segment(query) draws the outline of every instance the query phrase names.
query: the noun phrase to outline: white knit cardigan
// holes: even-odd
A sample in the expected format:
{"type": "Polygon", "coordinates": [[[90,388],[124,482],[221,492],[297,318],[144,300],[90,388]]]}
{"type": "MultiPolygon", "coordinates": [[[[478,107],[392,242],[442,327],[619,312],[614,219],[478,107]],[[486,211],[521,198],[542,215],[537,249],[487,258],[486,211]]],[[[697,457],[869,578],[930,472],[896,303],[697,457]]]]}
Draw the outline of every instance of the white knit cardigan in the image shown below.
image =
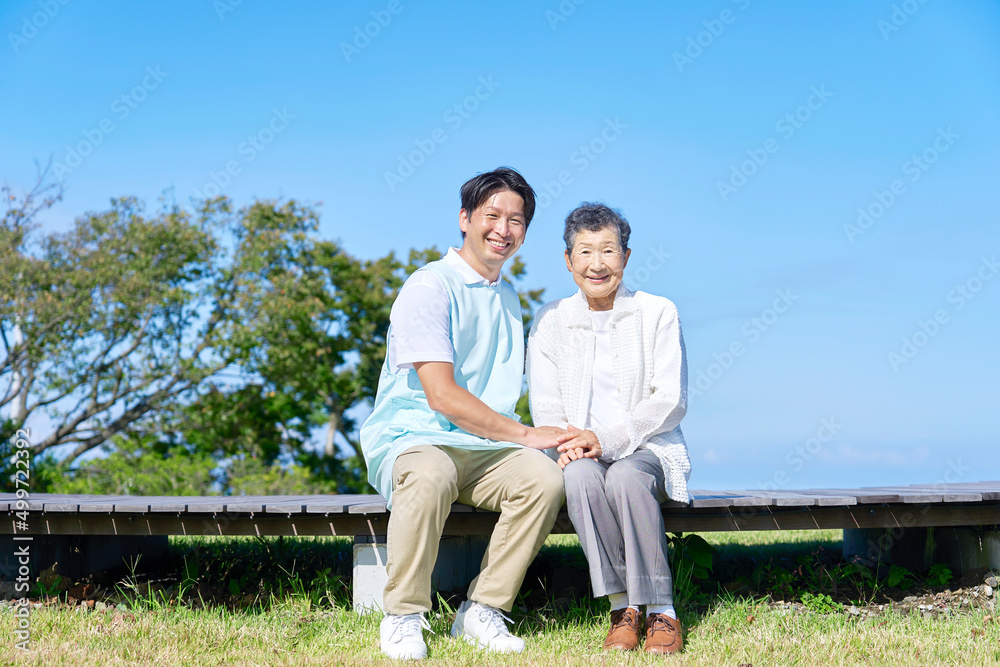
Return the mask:
{"type": "MultiPolygon", "coordinates": [[[[659,458],[663,467],[668,496],[676,501],[688,502],[687,481],[690,475],[690,461],[680,425],[687,408],[687,362],[676,306],[668,299],[642,292],[633,292],[620,285],[614,301],[610,328],[613,373],[619,399],[625,411],[625,423],[614,429],[592,427],[601,445],[603,461],[624,459],[642,444],[659,458]]],[[[536,315],[529,337],[527,367],[531,416],[535,425],[574,426],[581,428],[586,424],[593,381],[595,336],[588,304],[582,291],[573,296],[547,304],[536,315]]]]}

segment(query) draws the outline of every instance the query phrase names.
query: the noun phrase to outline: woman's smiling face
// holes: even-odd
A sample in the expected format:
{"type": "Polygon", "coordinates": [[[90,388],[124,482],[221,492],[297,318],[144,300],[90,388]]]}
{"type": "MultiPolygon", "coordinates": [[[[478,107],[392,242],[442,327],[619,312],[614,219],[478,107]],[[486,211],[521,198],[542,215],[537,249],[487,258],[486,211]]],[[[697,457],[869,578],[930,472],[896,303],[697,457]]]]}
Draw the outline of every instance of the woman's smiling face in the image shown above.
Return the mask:
{"type": "Polygon", "coordinates": [[[572,250],[565,252],[567,268],[572,273],[574,280],[586,297],[591,310],[610,310],[622,278],[631,250],[622,251],[617,230],[612,227],[606,227],[596,231],[581,230],[576,234],[572,250]]]}

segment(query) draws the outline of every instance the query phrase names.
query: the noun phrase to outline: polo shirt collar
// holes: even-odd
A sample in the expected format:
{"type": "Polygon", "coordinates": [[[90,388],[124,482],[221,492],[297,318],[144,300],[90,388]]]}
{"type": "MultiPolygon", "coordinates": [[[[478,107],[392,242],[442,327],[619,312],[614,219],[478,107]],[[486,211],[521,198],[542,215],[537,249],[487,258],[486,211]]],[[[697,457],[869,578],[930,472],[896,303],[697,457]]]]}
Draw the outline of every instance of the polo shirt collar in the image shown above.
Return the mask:
{"type": "Polygon", "coordinates": [[[495,281],[491,282],[479,274],[458,252],[457,248],[451,247],[442,259],[446,263],[457,271],[465,284],[474,284],[487,285],[492,287],[499,285],[502,280],[502,275],[495,281]]]}

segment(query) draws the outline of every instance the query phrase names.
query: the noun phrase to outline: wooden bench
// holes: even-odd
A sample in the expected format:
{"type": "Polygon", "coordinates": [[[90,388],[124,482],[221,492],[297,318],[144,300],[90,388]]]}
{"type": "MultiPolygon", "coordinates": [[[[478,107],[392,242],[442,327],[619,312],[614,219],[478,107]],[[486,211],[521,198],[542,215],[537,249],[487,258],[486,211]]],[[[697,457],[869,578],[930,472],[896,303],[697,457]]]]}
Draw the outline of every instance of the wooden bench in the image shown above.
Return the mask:
{"type": "MultiPolygon", "coordinates": [[[[368,581],[384,562],[384,538],[389,514],[383,498],[379,495],[158,497],[32,494],[20,502],[15,494],[0,494],[0,510],[6,510],[8,520],[0,523],[0,540],[7,546],[1,561],[39,536],[39,548],[32,551],[34,568],[51,566],[61,539],[90,538],[89,544],[75,549],[107,548],[115,543],[109,536],[122,540],[174,535],[203,536],[346,536],[355,539],[355,605],[378,604],[378,581],[368,581]],[[49,539],[50,547],[42,547],[42,535],[49,539]]],[[[925,528],[1000,526],[1000,481],[969,483],[847,489],[692,491],[690,504],[668,502],[662,507],[667,531],[673,532],[844,529],[863,539],[885,528],[900,534],[887,545],[879,542],[878,560],[908,531],[925,528]]],[[[478,557],[498,515],[455,503],[442,536],[449,541],[440,558],[452,572],[436,572],[439,579],[469,580],[478,568],[478,557]]],[[[574,532],[564,511],[556,521],[553,533],[574,532]]],[[[7,560],[2,574],[9,576],[10,564],[7,560]]]]}

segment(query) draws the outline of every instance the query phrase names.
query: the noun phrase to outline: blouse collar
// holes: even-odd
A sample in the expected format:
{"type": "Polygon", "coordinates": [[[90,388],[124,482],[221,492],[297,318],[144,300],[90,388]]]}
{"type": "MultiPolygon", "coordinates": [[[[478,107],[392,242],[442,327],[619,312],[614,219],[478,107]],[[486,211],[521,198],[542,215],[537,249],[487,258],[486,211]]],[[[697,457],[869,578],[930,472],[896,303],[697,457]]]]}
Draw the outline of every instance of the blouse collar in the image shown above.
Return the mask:
{"type": "MultiPolygon", "coordinates": [[[[592,320],[588,302],[581,289],[578,292],[567,299],[566,324],[571,327],[580,327],[588,329],[592,329],[592,320]]],[[[622,282],[617,290],[612,309],[613,315],[612,320],[617,322],[635,313],[638,307],[635,298],[635,292],[628,290],[622,282]]]]}

